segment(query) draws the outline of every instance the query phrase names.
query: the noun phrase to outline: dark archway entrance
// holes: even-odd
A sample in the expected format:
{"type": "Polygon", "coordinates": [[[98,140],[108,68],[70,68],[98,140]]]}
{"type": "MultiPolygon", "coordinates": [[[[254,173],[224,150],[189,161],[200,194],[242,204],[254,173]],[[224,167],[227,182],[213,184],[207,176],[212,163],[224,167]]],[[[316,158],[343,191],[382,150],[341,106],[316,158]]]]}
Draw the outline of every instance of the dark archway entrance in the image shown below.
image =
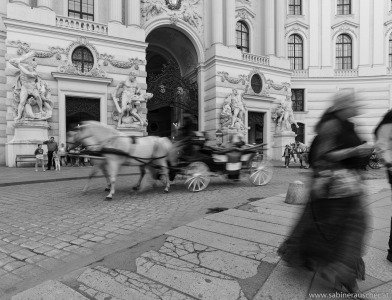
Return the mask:
{"type": "Polygon", "coordinates": [[[198,120],[198,94],[197,73],[196,69],[197,61],[197,54],[190,40],[183,34],[175,29],[167,27],[162,27],[154,30],[149,34],[146,40],[149,44],[147,51],[147,92],[153,93],[154,97],[147,102],[148,115],[147,113],[148,123],[147,131],[149,135],[174,137],[176,134],[176,126],[181,125],[184,115],[189,114],[194,116],[194,120],[198,120]]]}
{"type": "Polygon", "coordinates": [[[75,97],[66,97],[66,129],[67,131],[72,128],[84,121],[94,120],[95,121],[100,121],[100,99],[91,98],[75,97]]]}

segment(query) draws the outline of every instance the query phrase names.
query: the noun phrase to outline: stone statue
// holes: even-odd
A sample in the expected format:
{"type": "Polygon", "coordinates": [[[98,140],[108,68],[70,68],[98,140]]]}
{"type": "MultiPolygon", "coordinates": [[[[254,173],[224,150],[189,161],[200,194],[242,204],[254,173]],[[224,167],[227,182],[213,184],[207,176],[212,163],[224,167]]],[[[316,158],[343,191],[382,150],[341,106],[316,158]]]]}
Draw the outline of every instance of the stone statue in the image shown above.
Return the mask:
{"type": "Polygon", "coordinates": [[[225,98],[222,111],[220,116],[221,122],[221,127],[224,128],[228,127],[232,129],[243,130],[245,129],[245,122],[246,106],[243,97],[239,94],[237,89],[233,89],[231,94],[230,94],[225,98]]]}
{"type": "Polygon", "coordinates": [[[287,131],[291,132],[292,131],[291,124],[294,124],[298,129],[299,127],[297,123],[294,118],[292,105],[291,94],[288,94],[284,100],[282,100],[275,110],[272,115],[273,119],[277,120],[276,126],[283,132],[287,131]]]}
{"type": "Polygon", "coordinates": [[[37,75],[36,70],[37,64],[34,57],[36,52],[31,51],[18,58],[14,58],[9,61],[11,65],[19,69],[20,73],[13,88],[14,101],[15,121],[23,119],[35,119],[44,120],[49,119],[52,115],[53,104],[50,98],[50,90],[46,82],[45,82],[37,75]]]}
{"type": "Polygon", "coordinates": [[[141,89],[138,84],[136,80],[136,72],[131,72],[127,80],[121,82],[116,88],[112,96],[118,112],[118,127],[122,127],[147,126],[147,120],[140,116],[141,112],[141,102],[145,102],[154,96],[150,93],[142,93],[141,89]],[[120,108],[119,102],[122,104],[120,108]]]}

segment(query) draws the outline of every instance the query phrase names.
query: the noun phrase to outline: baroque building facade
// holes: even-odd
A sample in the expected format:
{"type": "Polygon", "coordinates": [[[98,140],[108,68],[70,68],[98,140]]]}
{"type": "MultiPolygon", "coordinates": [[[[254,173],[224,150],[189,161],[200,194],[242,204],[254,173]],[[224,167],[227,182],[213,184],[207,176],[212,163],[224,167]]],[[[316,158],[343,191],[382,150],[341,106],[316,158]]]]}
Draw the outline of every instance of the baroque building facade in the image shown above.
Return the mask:
{"type": "MultiPolygon", "coordinates": [[[[118,128],[128,134],[173,136],[186,114],[195,116],[199,130],[209,132],[213,138],[218,129],[227,134],[234,131],[242,131],[248,143],[266,143],[277,149],[276,159],[280,157],[279,133],[274,116],[275,107],[286,100],[291,100],[298,128],[293,126],[297,139],[309,145],[314,136],[314,127],[321,114],[328,106],[334,93],[341,89],[352,89],[365,95],[361,100],[368,105],[366,113],[358,118],[358,130],[364,140],[372,141],[372,131],[383,114],[392,106],[392,13],[390,0],[112,0],[108,1],[88,0],[0,0],[0,163],[15,166],[15,154],[31,154],[31,147],[9,150],[11,144],[15,146],[15,136],[20,120],[16,120],[15,95],[17,78],[19,71],[14,62],[33,52],[37,75],[50,93],[50,117],[47,121],[48,133],[60,143],[66,143],[66,130],[86,120],[96,120],[118,128]],[[134,93],[131,77],[135,77],[139,98],[127,111],[127,103],[122,94],[126,86],[134,93]],[[234,94],[241,98],[233,108],[234,94]],[[228,112],[225,116],[225,104],[228,112]]],[[[24,142],[23,138],[17,141],[21,146],[24,142]]]]}

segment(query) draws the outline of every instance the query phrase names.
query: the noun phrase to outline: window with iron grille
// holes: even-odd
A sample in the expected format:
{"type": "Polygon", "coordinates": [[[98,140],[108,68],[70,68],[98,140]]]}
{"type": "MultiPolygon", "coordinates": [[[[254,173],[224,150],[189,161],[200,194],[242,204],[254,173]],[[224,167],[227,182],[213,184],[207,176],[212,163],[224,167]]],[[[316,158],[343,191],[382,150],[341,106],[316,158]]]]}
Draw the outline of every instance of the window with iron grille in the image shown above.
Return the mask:
{"type": "Polygon", "coordinates": [[[87,20],[94,21],[94,0],[68,0],[68,16],[70,17],[82,19],[87,20]]]}
{"type": "Polygon", "coordinates": [[[338,0],[337,3],[337,14],[340,15],[346,15],[351,14],[351,0],[338,0]]]}
{"type": "Polygon", "coordinates": [[[337,37],[336,48],[336,69],[352,69],[352,40],[350,36],[346,34],[342,34],[337,37]]]}
{"type": "Polygon", "coordinates": [[[392,68],[392,33],[389,37],[389,68],[392,68]]]}
{"type": "Polygon", "coordinates": [[[302,123],[297,123],[299,127],[297,128],[294,123],[291,125],[292,131],[296,134],[295,141],[298,142],[305,143],[305,125],[302,123]]]}
{"type": "Polygon", "coordinates": [[[293,111],[304,111],[304,89],[293,89],[291,90],[292,94],[291,96],[293,111]]]}
{"type": "Polygon", "coordinates": [[[77,69],[79,71],[83,73],[89,72],[93,68],[94,62],[94,58],[90,50],[84,46],[80,46],[76,48],[72,54],[72,63],[77,69]]]}
{"type": "Polygon", "coordinates": [[[239,49],[243,52],[249,52],[249,29],[247,25],[244,22],[240,21],[236,23],[236,33],[237,41],[236,45],[238,49],[239,49]]]}
{"type": "Polygon", "coordinates": [[[289,37],[288,48],[288,56],[290,63],[290,68],[293,70],[299,69],[303,69],[303,41],[301,37],[297,34],[294,34],[289,37]]]}
{"type": "Polygon", "coordinates": [[[289,0],[289,15],[301,15],[302,13],[302,0],[289,0]]]}

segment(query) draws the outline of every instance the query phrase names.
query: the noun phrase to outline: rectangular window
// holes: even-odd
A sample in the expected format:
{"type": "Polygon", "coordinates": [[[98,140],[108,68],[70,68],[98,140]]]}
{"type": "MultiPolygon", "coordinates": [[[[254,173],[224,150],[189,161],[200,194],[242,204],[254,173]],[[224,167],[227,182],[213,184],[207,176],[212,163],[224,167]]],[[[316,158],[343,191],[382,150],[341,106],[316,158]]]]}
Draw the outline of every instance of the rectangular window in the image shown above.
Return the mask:
{"type": "Polygon", "coordinates": [[[304,89],[292,89],[291,92],[292,92],[292,96],[291,96],[293,104],[293,111],[304,111],[304,89]]]}
{"type": "Polygon", "coordinates": [[[301,15],[302,13],[302,8],[301,1],[303,0],[289,0],[289,15],[301,15]]]}
{"type": "Polygon", "coordinates": [[[340,15],[347,15],[351,14],[351,0],[338,0],[337,5],[337,14],[340,15]]]}
{"type": "Polygon", "coordinates": [[[392,68],[392,39],[390,39],[389,42],[389,67],[392,68]]]}
{"type": "Polygon", "coordinates": [[[82,19],[87,20],[94,21],[94,0],[68,0],[68,16],[70,17],[82,19]]]}

